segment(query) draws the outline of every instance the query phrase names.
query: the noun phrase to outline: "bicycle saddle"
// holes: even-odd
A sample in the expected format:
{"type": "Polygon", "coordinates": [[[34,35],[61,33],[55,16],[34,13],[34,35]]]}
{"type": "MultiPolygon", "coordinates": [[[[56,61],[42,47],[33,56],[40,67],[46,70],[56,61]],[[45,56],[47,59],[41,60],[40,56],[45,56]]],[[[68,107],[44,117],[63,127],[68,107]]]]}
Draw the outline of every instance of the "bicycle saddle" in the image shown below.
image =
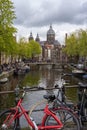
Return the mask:
{"type": "Polygon", "coordinates": [[[43,95],[44,98],[48,100],[52,101],[56,98],[55,95],[43,95]]]}
{"type": "Polygon", "coordinates": [[[78,83],[79,87],[83,88],[87,88],[87,83],[84,83],[80,82],[78,83]]]}

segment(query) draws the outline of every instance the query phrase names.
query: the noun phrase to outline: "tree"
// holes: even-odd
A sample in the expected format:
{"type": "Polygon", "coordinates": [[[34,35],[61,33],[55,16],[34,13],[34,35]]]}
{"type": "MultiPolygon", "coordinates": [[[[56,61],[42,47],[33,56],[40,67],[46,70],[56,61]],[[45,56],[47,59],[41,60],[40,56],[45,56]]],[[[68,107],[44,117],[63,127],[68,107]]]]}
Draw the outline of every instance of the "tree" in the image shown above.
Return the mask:
{"type": "Polygon", "coordinates": [[[7,54],[8,52],[8,54],[12,52],[12,51],[11,47],[12,49],[14,45],[14,35],[16,31],[16,28],[13,27],[13,21],[16,17],[14,10],[14,7],[12,2],[10,1],[12,0],[0,0],[0,55],[2,51],[3,52],[7,54]]]}
{"type": "Polygon", "coordinates": [[[29,44],[23,36],[22,39],[21,37],[18,43],[18,52],[17,52],[19,56],[20,57],[24,58],[28,58],[31,57],[31,49],[29,44]]]}
{"type": "Polygon", "coordinates": [[[78,44],[79,48],[78,46],[79,54],[81,56],[85,56],[83,57],[87,56],[87,30],[80,29],[78,32],[78,44]]]}
{"type": "Polygon", "coordinates": [[[24,37],[23,37],[21,38],[20,39],[18,43],[18,52],[17,52],[19,56],[19,57],[27,59],[32,58],[33,59],[35,57],[39,56],[39,55],[41,52],[41,47],[39,43],[33,40],[32,40],[29,42],[28,43],[24,37]]]}
{"type": "Polygon", "coordinates": [[[40,55],[41,51],[41,47],[39,43],[33,40],[32,39],[29,43],[31,49],[31,53],[32,59],[35,57],[40,55]]]}
{"type": "Polygon", "coordinates": [[[65,50],[68,56],[73,56],[78,54],[77,43],[77,39],[74,33],[70,35],[69,35],[66,41],[66,45],[65,50]]]}
{"type": "Polygon", "coordinates": [[[86,57],[87,55],[87,30],[79,29],[81,30],[77,30],[68,36],[66,40],[66,44],[64,50],[65,51],[67,55],[73,57],[71,56],[77,57],[78,61],[79,59],[79,57],[86,57]]]}

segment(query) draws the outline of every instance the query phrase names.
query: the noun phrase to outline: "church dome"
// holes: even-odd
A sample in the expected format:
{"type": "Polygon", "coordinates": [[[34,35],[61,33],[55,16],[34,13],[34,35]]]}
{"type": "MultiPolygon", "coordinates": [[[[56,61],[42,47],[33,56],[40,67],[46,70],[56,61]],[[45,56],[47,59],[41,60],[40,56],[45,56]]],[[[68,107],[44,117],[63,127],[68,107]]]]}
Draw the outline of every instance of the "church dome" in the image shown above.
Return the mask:
{"type": "Polygon", "coordinates": [[[47,32],[47,35],[55,35],[54,29],[53,31],[51,24],[50,26],[50,28],[47,32]]]}
{"type": "Polygon", "coordinates": [[[53,30],[51,25],[50,24],[50,28],[47,32],[47,41],[52,44],[54,43],[55,39],[55,34],[54,30],[53,30]]]}

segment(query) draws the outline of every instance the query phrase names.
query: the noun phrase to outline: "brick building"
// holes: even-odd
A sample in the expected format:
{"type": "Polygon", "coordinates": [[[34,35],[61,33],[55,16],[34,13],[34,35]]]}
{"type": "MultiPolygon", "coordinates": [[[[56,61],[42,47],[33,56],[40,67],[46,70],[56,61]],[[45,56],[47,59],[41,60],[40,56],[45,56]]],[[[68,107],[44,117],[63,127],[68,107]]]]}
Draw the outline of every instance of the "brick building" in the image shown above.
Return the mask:
{"type": "MultiPolygon", "coordinates": [[[[45,61],[58,62],[62,62],[65,58],[64,59],[64,54],[62,52],[62,47],[58,40],[56,40],[55,33],[55,32],[52,27],[52,25],[50,25],[49,30],[47,32],[46,36],[46,40],[44,41],[40,41],[40,39],[38,33],[35,40],[40,43],[40,44],[42,48],[42,54],[40,56],[40,60],[45,61]]],[[[34,40],[31,32],[30,35],[29,40],[33,40],[32,39],[34,40]]]]}

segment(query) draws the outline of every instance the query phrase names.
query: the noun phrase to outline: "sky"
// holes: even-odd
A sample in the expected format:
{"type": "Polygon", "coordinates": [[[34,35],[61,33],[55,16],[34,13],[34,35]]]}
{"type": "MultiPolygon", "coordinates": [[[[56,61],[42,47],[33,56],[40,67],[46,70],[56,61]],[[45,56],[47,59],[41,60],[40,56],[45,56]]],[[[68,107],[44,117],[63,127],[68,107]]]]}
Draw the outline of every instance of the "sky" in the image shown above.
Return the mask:
{"type": "Polygon", "coordinates": [[[87,0],[12,0],[13,4],[14,4],[16,17],[17,17],[15,21],[14,20],[14,25],[17,29],[17,34],[16,34],[18,39],[22,37],[25,37],[27,40],[30,35],[30,33],[31,31],[35,39],[38,32],[41,41],[45,41],[46,39],[47,32],[49,29],[50,25],[52,25],[53,29],[55,32],[55,39],[59,41],[62,44],[64,44],[65,34],[67,33],[68,35],[73,32],[80,29],[87,29],[87,0]]]}

